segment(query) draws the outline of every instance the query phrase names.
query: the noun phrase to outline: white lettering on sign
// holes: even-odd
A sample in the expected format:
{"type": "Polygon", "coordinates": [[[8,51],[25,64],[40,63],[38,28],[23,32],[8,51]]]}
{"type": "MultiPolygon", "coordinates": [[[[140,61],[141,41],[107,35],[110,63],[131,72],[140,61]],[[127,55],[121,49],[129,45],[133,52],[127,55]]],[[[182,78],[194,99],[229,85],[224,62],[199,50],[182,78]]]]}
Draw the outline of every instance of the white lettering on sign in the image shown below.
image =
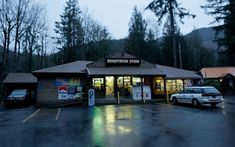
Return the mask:
{"type": "Polygon", "coordinates": [[[106,59],[106,63],[109,64],[128,64],[126,65],[131,64],[129,65],[136,64],[140,64],[140,60],[138,59],[106,59]]]}
{"type": "Polygon", "coordinates": [[[130,58],[129,63],[133,63],[138,64],[140,63],[140,60],[136,59],[131,59],[130,58]]]}
{"type": "Polygon", "coordinates": [[[107,59],[107,63],[118,63],[116,64],[121,63],[128,63],[128,59],[107,59]]]}

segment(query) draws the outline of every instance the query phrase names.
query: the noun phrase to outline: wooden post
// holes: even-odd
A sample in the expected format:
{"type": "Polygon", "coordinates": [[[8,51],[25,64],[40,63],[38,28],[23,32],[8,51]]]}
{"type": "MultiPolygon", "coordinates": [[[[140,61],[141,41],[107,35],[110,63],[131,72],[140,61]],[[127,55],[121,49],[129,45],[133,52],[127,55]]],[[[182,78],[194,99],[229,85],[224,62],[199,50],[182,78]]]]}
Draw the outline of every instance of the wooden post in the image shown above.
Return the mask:
{"type": "Polygon", "coordinates": [[[185,79],[182,79],[183,83],[183,90],[185,87],[185,79]]]}
{"type": "Polygon", "coordinates": [[[167,86],[166,78],[165,77],[163,78],[164,82],[164,93],[166,101],[167,102],[169,102],[169,97],[168,93],[167,86]]]}
{"type": "Polygon", "coordinates": [[[118,90],[117,95],[117,103],[120,104],[120,95],[118,90]]]}
{"type": "Polygon", "coordinates": [[[104,83],[104,92],[103,90],[104,94],[104,98],[106,98],[106,76],[103,77],[104,83]]]}
{"type": "Polygon", "coordinates": [[[141,77],[141,97],[143,102],[145,103],[143,92],[143,88],[144,82],[143,84],[144,80],[143,82],[143,77],[141,77]]]}
{"type": "Polygon", "coordinates": [[[114,97],[117,98],[117,103],[119,104],[120,103],[119,96],[119,89],[117,83],[117,81],[118,77],[116,76],[114,76],[114,97]]]}
{"type": "Polygon", "coordinates": [[[117,76],[114,76],[114,97],[117,97],[118,91],[117,80],[117,76]]]}

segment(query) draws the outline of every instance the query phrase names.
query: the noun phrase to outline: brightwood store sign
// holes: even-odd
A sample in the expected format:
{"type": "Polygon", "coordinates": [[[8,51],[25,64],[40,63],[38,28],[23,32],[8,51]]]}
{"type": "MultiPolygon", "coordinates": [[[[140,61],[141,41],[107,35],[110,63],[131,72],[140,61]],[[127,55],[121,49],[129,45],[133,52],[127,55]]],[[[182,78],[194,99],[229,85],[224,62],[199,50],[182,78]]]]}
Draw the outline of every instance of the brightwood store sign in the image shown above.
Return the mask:
{"type": "Polygon", "coordinates": [[[140,59],[136,59],[136,58],[131,59],[123,58],[125,59],[121,58],[116,59],[118,58],[113,59],[115,58],[106,58],[106,65],[113,65],[111,66],[120,65],[132,66],[136,66],[140,65],[140,59]]]}

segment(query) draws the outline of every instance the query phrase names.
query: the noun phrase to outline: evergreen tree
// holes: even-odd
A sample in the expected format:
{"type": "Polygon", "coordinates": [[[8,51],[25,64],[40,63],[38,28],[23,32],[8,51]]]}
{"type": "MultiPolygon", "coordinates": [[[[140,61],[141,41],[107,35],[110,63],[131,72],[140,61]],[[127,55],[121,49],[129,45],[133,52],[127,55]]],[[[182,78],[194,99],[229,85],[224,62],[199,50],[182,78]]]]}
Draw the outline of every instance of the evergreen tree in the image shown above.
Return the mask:
{"type": "Polygon", "coordinates": [[[221,51],[227,55],[228,63],[226,64],[235,66],[235,21],[235,1],[233,0],[205,0],[209,3],[206,5],[201,7],[204,8],[207,14],[212,15],[213,15],[215,19],[214,23],[217,22],[222,23],[222,24],[215,27],[214,27],[217,32],[217,33],[222,32],[224,33],[224,37],[219,38],[218,36],[217,40],[219,47],[223,46],[227,50],[223,51],[223,50],[221,51]]]}
{"type": "Polygon", "coordinates": [[[137,9],[137,7],[135,7],[129,25],[129,31],[128,38],[127,38],[125,43],[125,47],[127,50],[127,51],[136,56],[144,59],[145,55],[143,54],[146,47],[146,40],[145,42],[146,36],[146,25],[147,25],[143,18],[142,19],[142,15],[137,9]]]}
{"type": "Polygon", "coordinates": [[[196,16],[191,14],[184,8],[180,7],[180,4],[176,1],[178,0],[153,0],[147,7],[146,9],[149,9],[154,12],[157,17],[158,17],[158,21],[161,22],[164,17],[169,16],[170,20],[170,31],[171,41],[173,53],[172,59],[173,58],[174,67],[177,67],[177,47],[176,38],[175,34],[176,32],[174,24],[175,24],[176,17],[179,17],[181,22],[183,23],[182,19],[186,16],[190,16],[194,17],[196,16]]]}
{"type": "MultiPolygon", "coordinates": [[[[191,48],[188,48],[186,41],[184,37],[180,32],[180,30],[177,25],[176,23],[174,26],[176,31],[175,35],[176,41],[176,55],[178,56],[177,61],[179,63],[179,67],[185,69],[194,69],[190,66],[194,66],[194,62],[192,61],[194,58],[190,49],[191,48]]],[[[173,53],[171,41],[172,41],[171,36],[171,30],[170,21],[167,21],[164,26],[163,33],[163,38],[161,43],[162,61],[164,65],[173,66],[174,64],[173,57],[173,53]]]]}
{"type": "Polygon", "coordinates": [[[169,26],[166,24],[164,25],[163,34],[163,38],[161,43],[162,55],[163,61],[162,61],[164,65],[172,66],[174,65],[173,56],[172,44],[171,41],[172,41],[171,39],[171,35],[169,26]]]}
{"type": "Polygon", "coordinates": [[[143,51],[145,51],[144,55],[147,55],[144,57],[148,58],[146,60],[152,63],[161,63],[162,59],[160,47],[158,40],[152,29],[149,29],[146,37],[146,49],[143,51]]]}
{"type": "Polygon", "coordinates": [[[56,22],[55,24],[56,26],[55,31],[58,35],[57,40],[57,44],[61,47],[59,48],[61,51],[62,56],[61,59],[62,63],[66,63],[74,61],[78,59],[80,55],[76,54],[82,49],[83,40],[84,36],[82,25],[82,20],[80,15],[81,13],[77,0],[68,0],[66,3],[63,14],[62,13],[60,22],[56,22]]]}

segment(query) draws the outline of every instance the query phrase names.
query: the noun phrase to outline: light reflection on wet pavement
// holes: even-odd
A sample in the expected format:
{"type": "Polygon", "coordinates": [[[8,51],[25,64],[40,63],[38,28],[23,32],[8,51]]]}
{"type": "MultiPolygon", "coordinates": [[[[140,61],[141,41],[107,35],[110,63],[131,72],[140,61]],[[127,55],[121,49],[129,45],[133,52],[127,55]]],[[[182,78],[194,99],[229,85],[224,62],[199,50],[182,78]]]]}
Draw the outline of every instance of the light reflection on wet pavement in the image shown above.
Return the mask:
{"type": "Polygon", "coordinates": [[[168,104],[160,104],[128,105],[112,105],[89,107],[77,106],[61,108],[60,112],[59,108],[47,109],[42,109],[36,114],[32,116],[24,123],[22,121],[37,110],[33,108],[0,109],[0,139],[1,147],[15,146],[14,147],[20,146],[24,147],[29,146],[39,147],[43,146],[61,146],[65,147],[76,146],[86,146],[97,147],[110,146],[127,147],[131,146],[135,147],[142,146],[172,146],[187,147],[210,146],[219,147],[223,146],[230,147],[234,147],[235,129],[235,97],[228,97],[223,104],[221,104],[214,108],[207,106],[198,109],[187,105],[175,106],[168,104]]]}

